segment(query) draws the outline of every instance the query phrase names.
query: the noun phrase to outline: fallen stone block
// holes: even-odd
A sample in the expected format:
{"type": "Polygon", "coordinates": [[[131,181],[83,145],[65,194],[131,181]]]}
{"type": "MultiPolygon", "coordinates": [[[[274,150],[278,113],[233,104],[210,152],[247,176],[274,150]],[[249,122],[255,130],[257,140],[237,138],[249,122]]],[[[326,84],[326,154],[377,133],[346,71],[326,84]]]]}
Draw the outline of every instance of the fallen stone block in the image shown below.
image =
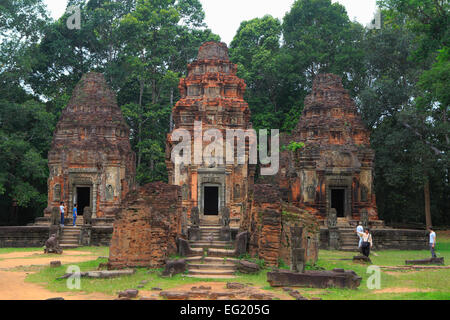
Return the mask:
{"type": "Polygon", "coordinates": [[[272,300],[273,296],[269,294],[259,293],[254,293],[250,295],[250,299],[257,300],[272,300]]]}
{"type": "Polygon", "coordinates": [[[304,297],[297,291],[292,290],[292,291],[289,292],[289,296],[290,295],[297,300],[308,300],[308,299],[304,297]]]}
{"type": "Polygon", "coordinates": [[[209,286],[201,286],[197,287],[192,287],[191,290],[194,291],[204,291],[211,290],[211,287],[209,286]]]}
{"type": "Polygon", "coordinates": [[[236,294],[235,293],[225,292],[212,292],[211,294],[210,292],[209,298],[212,300],[221,300],[222,298],[226,298],[230,299],[235,298],[236,294]]]}
{"type": "Polygon", "coordinates": [[[331,287],[356,289],[360,284],[362,278],[357,275],[354,271],[350,270],[346,271],[342,269],[336,269],[332,271],[306,271],[303,273],[298,273],[286,270],[280,270],[269,272],[267,274],[267,280],[272,287],[301,287],[324,288],[333,288],[331,287]]]}
{"type": "Polygon", "coordinates": [[[51,261],[50,263],[50,267],[60,267],[61,265],[61,261],[51,261]]]}
{"type": "Polygon", "coordinates": [[[45,300],[66,300],[62,297],[55,297],[53,298],[49,298],[45,300]]]}
{"type": "Polygon", "coordinates": [[[160,291],[164,290],[161,288],[155,287],[150,289],[153,291],[160,291]]]}
{"type": "MultiPolygon", "coordinates": [[[[103,278],[101,279],[110,278],[114,278],[118,277],[131,275],[135,273],[135,269],[127,269],[125,270],[112,270],[96,271],[82,272],[80,273],[80,277],[85,278],[103,278]]],[[[66,279],[74,275],[74,273],[67,273],[62,276],[56,279],[66,279]]]]}
{"type": "Polygon", "coordinates": [[[191,299],[208,299],[209,295],[210,295],[210,291],[203,291],[205,290],[200,291],[196,290],[198,291],[194,291],[188,292],[188,298],[191,299]]]}
{"type": "Polygon", "coordinates": [[[228,282],[226,285],[226,288],[229,289],[238,289],[236,290],[242,289],[246,287],[246,285],[241,283],[228,282]]]}
{"type": "Polygon", "coordinates": [[[357,256],[354,256],[353,258],[353,262],[360,263],[367,263],[372,264],[371,259],[368,257],[361,255],[357,256]]]}
{"type": "Polygon", "coordinates": [[[166,263],[165,268],[162,273],[162,276],[169,276],[171,277],[177,274],[185,272],[187,267],[186,261],[184,259],[180,259],[178,260],[168,260],[166,263]]]}
{"type": "Polygon", "coordinates": [[[127,298],[129,299],[136,298],[139,292],[137,289],[127,289],[129,290],[125,290],[118,293],[118,297],[121,298],[127,298]]]}
{"type": "Polygon", "coordinates": [[[166,291],[162,291],[161,293],[160,291],[160,296],[169,300],[188,300],[189,298],[189,294],[186,292],[176,292],[166,291]]]}
{"type": "Polygon", "coordinates": [[[416,260],[406,260],[405,263],[407,265],[444,265],[444,257],[439,257],[441,258],[435,258],[416,260]]]}
{"type": "Polygon", "coordinates": [[[259,266],[255,263],[250,262],[245,260],[240,260],[237,264],[237,270],[243,273],[250,274],[259,272],[260,270],[259,266]]]}

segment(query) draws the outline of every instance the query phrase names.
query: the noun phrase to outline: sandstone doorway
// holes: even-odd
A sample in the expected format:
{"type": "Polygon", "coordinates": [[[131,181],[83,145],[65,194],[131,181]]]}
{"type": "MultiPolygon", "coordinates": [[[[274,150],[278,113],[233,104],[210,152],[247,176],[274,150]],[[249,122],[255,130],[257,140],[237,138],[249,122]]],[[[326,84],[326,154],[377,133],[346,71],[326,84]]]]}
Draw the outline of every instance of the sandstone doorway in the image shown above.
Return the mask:
{"type": "Polygon", "coordinates": [[[78,215],[83,215],[84,208],[90,206],[91,197],[90,196],[90,187],[77,187],[76,190],[76,199],[78,207],[77,208],[78,215]]]}
{"type": "Polygon", "coordinates": [[[219,212],[219,187],[215,186],[205,186],[204,189],[204,202],[203,206],[204,210],[204,215],[209,216],[218,216],[219,212]]]}
{"type": "Polygon", "coordinates": [[[331,208],[335,208],[337,213],[337,217],[345,217],[345,189],[341,188],[337,188],[335,189],[331,189],[331,208]]]}

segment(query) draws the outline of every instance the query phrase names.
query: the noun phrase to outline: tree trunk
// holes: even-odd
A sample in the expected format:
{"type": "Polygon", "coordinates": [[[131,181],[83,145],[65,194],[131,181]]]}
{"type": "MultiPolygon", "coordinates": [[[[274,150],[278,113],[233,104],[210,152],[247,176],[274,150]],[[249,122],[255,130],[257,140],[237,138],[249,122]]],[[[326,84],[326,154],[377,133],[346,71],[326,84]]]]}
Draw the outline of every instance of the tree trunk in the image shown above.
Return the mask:
{"type": "Polygon", "coordinates": [[[429,180],[428,176],[426,176],[426,180],[424,186],[424,190],[425,208],[426,224],[427,228],[431,227],[432,225],[431,215],[430,200],[430,187],[429,180]]]}
{"type": "MultiPolygon", "coordinates": [[[[171,89],[170,98],[170,103],[171,109],[173,108],[174,92],[173,86],[171,89]]],[[[170,133],[173,129],[173,115],[171,110],[170,116],[169,131],[170,133]]]]}
{"type": "Polygon", "coordinates": [[[140,81],[139,104],[139,115],[138,134],[138,153],[137,166],[139,167],[141,163],[142,157],[141,147],[142,135],[142,121],[143,123],[142,116],[142,103],[144,87],[144,83],[142,79],[140,81]]]}

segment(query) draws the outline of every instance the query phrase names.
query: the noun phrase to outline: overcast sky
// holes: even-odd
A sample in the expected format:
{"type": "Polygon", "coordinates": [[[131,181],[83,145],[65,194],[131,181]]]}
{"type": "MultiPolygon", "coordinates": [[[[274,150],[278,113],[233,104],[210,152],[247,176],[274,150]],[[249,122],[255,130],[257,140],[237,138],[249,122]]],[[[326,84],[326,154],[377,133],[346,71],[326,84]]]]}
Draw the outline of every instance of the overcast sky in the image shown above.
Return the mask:
{"type": "MultiPolygon", "coordinates": [[[[203,6],[206,15],[205,19],[208,26],[212,31],[220,36],[222,40],[228,44],[231,42],[242,21],[251,19],[269,14],[280,19],[282,19],[285,14],[290,8],[295,0],[227,0],[223,1],[217,0],[200,0],[203,6]]],[[[338,2],[342,4],[346,7],[348,15],[351,20],[355,20],[366,26],[373,18],[376,8],[376,0],[332,0],[332,2],[338,2]]],[[[62,15],[65,10],[67,2],[66,0],[44,0],[53,18],[57,19],[62,15]]]]}

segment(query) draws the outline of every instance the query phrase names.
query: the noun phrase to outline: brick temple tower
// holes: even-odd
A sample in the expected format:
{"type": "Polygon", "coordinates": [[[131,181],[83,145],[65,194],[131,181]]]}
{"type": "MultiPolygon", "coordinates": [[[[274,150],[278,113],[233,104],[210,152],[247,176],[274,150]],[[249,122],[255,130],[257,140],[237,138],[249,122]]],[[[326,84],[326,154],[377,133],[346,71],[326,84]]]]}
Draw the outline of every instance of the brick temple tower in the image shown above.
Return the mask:
{"type": "MultiPolygon", "coordinates": [[[[168,170],[169,183],[181,186],[182,190],[183,207],[189,214],[193,207],[198,207],[200,212],[200,219],[213,221],[219,218],[223,208],[229,208],[232,224],[237,223],[245,210],[249,186],[253,180],[254,168],[250,169],[248,164],[226,164],[225,160],[220,164],[194,164],[194,121],[201,122],[202,126],[202,134],[209,129],[218,129],[222,134],[225,141],[227,129],[241,129],[245,130],[251,128],[249,108],[243,97],[246,85],[243,80],[236,76],[237,66],[229,61],[227,44],[214,42],[206,42],[199,49],[197,60],[188,65],[188,76],[180,80],[179,87],[181,98],[174,107],[172,113],[174,125],[172,130],[181,129],[186,129],[192,137],[192,153],[190,163],[174,164],[171,160],[171,152],[176,142],[172,142],[171,138],[173,131],[167,137],[166,162],[168,170]]],[[[204,149],[210,142],[203,142],[204,149]]],[[[245,151],[248,155],[248,139],[245,151]]]]}
{"type": "Polygon", "coordinates": [[[316,213],[321,217],[326,218],[330,208],[335,208],[338,217],[350,219],[360,219],[362,210],[367,210],[369,220],[378,220],[373,182],[374,151],[370,148],[369,132],[362,121],[355,104],[347,91],[343,88],[341,78],[333,74],[319,74],[314,81],[312,91],[305,99],[303,114],[296,128],[291,136],[285,137],[285,145],[294,142],[303,142],[306,146],[293,152],[284,152],[284,158],[281,162],[281,185],[288,188],[289,200],[298,205],[316,209],[316,213]]]}
{"type": "Polygon", "coordinates": [[[134,188],[135,170],[135,155],[131,148],[129,140],[129,129],[117,104],[115,95],[108,86],[102,74],[90,72],[84,75],[75,88],[72,96],[67,106],[63,111],[56,128],[51,148],[48,156],[50,175],[48,179],[48,207],[59,206],[59,201],[64,201],[70,213],[74,203],[78,203],[78,214],[82,216],[84,207],[90,207],[92,211],[92,217],[114,217],[113,210],[117,208],[130,189],[134,188]]]}

